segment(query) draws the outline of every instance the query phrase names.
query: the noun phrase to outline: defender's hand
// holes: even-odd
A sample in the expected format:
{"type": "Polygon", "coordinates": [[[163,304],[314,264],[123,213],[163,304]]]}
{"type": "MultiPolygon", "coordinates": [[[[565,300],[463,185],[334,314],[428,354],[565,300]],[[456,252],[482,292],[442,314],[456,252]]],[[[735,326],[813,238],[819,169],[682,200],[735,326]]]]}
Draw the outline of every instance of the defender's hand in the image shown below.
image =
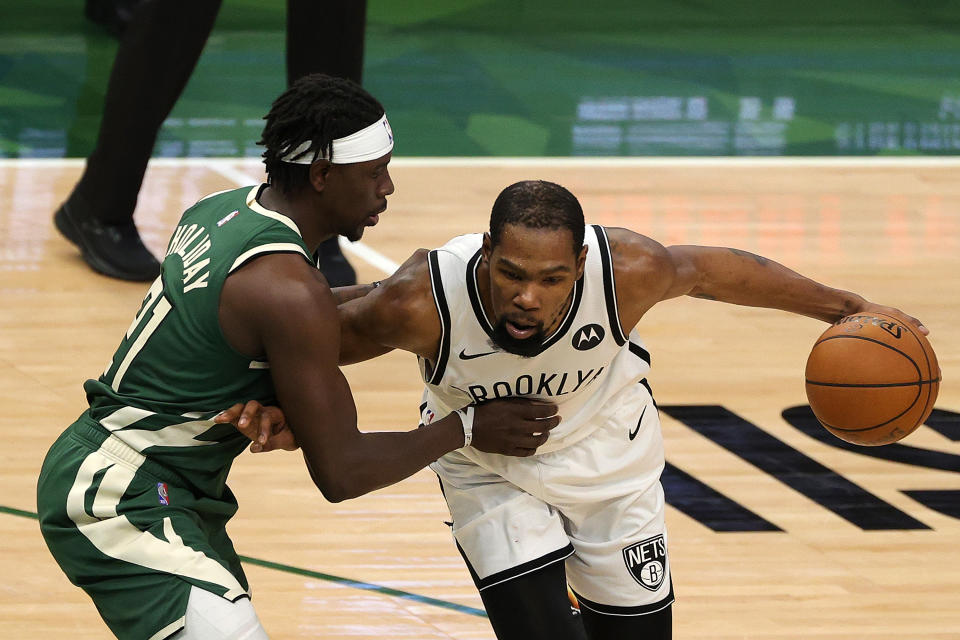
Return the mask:
{"type": "Polygon", "coordinates": [[[475,407],[472,446],[484,452],[524,457],[533,455],[538,447],[547,442],[549,431],[560,423],[561,419],[554,404],[542,401],[518,398],[511,398],[491,401],[475,407]]]}
{"type": "Polygon", "coordinates": [[[244,404],[238,403],[214,417],[214,423],[222,424],[229,423],[252,441],[250,451],[254,453],[264,452],[280,449],[291,451],[297,449],[298,445],[293,434],[286,425],[284,413],[278,407],[262,405],[254,399],[244,404]]]}

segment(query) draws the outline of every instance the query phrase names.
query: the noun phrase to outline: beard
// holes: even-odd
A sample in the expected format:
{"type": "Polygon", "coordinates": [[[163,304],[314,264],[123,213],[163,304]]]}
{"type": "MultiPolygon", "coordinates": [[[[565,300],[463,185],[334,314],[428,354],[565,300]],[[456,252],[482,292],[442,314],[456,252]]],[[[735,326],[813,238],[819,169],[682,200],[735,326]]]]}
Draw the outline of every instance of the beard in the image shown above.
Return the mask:
{"type": "Polygon", "coordinates": [[[544,337],[544,328],[542,324],[538,325],[536,331],[528,338],[520,339],[513,337],[506,328],[507,320],[505,317],[500,319],[494,328],[492,339],[495,345],[509,353],[523,357],[528,358],[538,355],[541,351],[544,337]]]}
{"type": "Polygon", "coordinates": [[[340,235],[345,238],[351,242],[355,242],[359,241],[362,237],[365,231],[366,225],[362,225],[345,231],[341,231],[340,235]]]}

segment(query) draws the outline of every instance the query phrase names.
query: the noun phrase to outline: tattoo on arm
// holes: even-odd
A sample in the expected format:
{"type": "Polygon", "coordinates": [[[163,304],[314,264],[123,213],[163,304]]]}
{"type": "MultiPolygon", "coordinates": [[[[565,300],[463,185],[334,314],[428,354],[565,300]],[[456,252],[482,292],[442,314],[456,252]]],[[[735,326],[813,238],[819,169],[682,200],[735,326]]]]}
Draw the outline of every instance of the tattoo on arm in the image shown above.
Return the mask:
{"type": "Polygon", "coordinates": [[[758,255],[743,250],[732,248],[727,249],[732,253],[741,257],[751,258],[760,265],[763,266],[767,265],[770,261],[768,259],[758,255]]]}

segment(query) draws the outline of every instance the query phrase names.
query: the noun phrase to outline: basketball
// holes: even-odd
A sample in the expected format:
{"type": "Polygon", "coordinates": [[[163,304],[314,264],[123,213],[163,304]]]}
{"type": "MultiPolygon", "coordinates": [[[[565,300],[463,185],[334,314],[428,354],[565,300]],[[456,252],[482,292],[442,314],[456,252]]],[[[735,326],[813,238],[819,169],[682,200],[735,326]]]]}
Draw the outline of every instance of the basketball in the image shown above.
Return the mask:
{"type": "Polygon", "coordinates": [[[929,417],[939,390],[940,371],[935,353],[927,339],[915,326],[892,316],[878,313],[864,313],[844,317],[824,332],[815,343],[806,364],[806,392],[811,409],[821,424],[838,438],[857,445],[874,446],[896,442],[910,434],[929,417]]]}

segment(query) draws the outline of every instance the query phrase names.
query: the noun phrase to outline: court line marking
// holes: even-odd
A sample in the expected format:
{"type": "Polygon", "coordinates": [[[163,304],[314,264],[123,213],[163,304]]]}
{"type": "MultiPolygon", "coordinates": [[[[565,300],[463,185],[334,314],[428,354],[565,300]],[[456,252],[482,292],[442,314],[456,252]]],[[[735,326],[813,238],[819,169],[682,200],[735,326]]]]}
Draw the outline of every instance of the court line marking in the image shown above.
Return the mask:
{"type": "MultiPolygon", "coordinates": [[[[484,610],[476,608],[384,586],[350,579],[345,577],[334,575],[252,557],[239,555],[240,560],[246,564],[253,565],[295,575],[303,576],[334,583],[347,587],[368,591],[447,609],[479,617],[488,617],[484,610]]],[[[38,520],[37,513],[0,505],[0,513],[38,520]]]]}
{"type": "MultiPolygon", "coordinates": [[[[706,156],[702,157],[394,157],[391,162],[394,167],[449,168],[497,167],[510,168],[535,167],[560,168],[642,168],[701,167],[742,168],[845,167],[850,168],[915,167],[951,168],[960,167],[960,156],[871,156],[751,157],[706,156]]],[[[244,186],[262,181],[262,175],[255,177],[246,172],[253,168],[262,169],[262,160],[257,157],[238,158],[152,158],[148,164],[152,167],[197,167],[210,169],[231,181],[238,186],[244,186]]],[[[361,242],[352,243],[341,237],[338,242],[344,252],[366,262],[386,275],[394,273],[401,265],[361,242]]],[[[82,168],[87,160],[80,158],[32,158],[22,159],[0,158],[0,167],[25,168],[82,168]]]]}
{"type": "Polygon", "coordinates": [[[401,157],[392,159],[390,164],[402,167],[557,167],[587,168],[596,167],[638,167],[643,168],[672,167],[771,168],[786,167],[960,167],[960,156],[844,156],[774,157],[752,156],[645,157],[591,157],[577,156],[570,157],[401,157]]]}
{"type": "MultiPolygon", "coordinates": [[[[828,167],[872,168],[877,167],[936,167],[951,168],[960,166],[960,155],[945,156],[807,156],[801,157],[761,156],[635,157],[578,156],[569,157],[394,157],[391,162],[392,167],[571,167],[575,168],[588,167],[727,167],[731,168],[828,167]]],[[[148,166],[161,167],[201,167],[214,169],[218,167],[253,166],[262,167],[262,161],[255,157],[231,158],[152,158],[148,166]]],[[[80,158],[0,158],[0,167],[25,168],[82,168],[86,161],[80,158]]]]}

